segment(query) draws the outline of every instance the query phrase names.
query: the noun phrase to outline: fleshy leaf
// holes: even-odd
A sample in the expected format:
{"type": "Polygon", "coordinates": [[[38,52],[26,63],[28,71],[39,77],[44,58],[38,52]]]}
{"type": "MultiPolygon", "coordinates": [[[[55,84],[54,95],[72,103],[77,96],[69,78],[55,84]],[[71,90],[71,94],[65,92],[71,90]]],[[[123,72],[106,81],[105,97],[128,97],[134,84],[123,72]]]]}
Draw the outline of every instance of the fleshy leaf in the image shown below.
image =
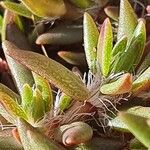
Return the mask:
{"type": "Polygon", "coordinates": [[[37,89],[39,89],[42,95],[43,101],[44,99],[45,107],[45,112],[47,112],[51,110],[53,103],[53,99],[52,90],[48,81],[41,76],[40,76],[37,74],[33,72],[33,74],[32,72],[34,78],[37,89]]]}
{"type": "MultiPolygon", "coordinates": [[[[150,107],[134,106],[136,107],[132,107],[127,110],[125,110],[129,113],[143,117],[147,118],[147,120],[150,116],[150,107]]],[[[116,117],[112,120],[109,122],[109,126],[113,127],[115,129],[120,131],[129,132],[128,128],[121,120],[119,116],[116,117]]]]}
{"type": "Polygon", "coordinates": [[[35,0],[21,0],[22,3],[34,14],[40,17],[50,18],[51,17],[59,17],[65,14],[66,12],[65,4],[64,4],[63,0],[48,0],[50,1],[44,0],[39,0],[38,2],[35,0]]]}
{"type": "Polygon", "coordinates": [[[149,90],[150,88],[150,67],[144,71],[133,83],[132,91],[134,95],[136,95],[142,92],[143,91],[149,90]]]}
{"type": "Polygon", "coordinates": [[[70,0],[74,5],[80,8],[85,9],[92,6],[93,4],[94,3],[90,0],[81,0],[83,1],[79,0],[70,0]]]}
{"type": "Polygon", "coordinates": [[[119,57],[118,58],[115,62],[115,63],[112,69],[112,73],[118,73],[122,71],[127,71],[132,72],[137,65],[141,56],[141,54],[143,51],[143,41],[141,41],[142,37],[142,34],[141,34],[139,35],[138,36],[138,37],[133,39],[130,45],[126,48],[125,52],[121,53],[121,56],[119,57]]]}
{"type": "Polygon", "coordinates": [[[0,149],[3,150],[24,150],[21,144],[17,142],[13,136],[12,135],[11,129],[6,129],[2,131],[0,131],[0,149]]]}
{"type": "MultiPolygon", "coordinates": [[[[15,22],[15,20],[16,16],[13,13],[6,11],[4,15],[4,19],[2,33],[2,41],[7,40],[8,40],[14,43],[19,47],[23,49],[30,49],[29,44],[25,36],[18,28],[15,22]]],[[[23,85],[26,83],[28,83],[32,88],[32,86],[34,82],[31,72],[26,68],[22,65],[17,63],[11,58],[6,54],[6,49],[3,49],[8,63],[10,69],[13,76],[13,78],[20,93],[21,93],[23,85]]]]}
{"type": "Polygon", "coordinates": [[[106,77],[108,76],[109,71],[111,62],[112,54],[113,38],[112,27],[109,19],[107,18],[104,22],[101,28],[99,39],[98,41],[97,52],[98,65],[100,66],[102,74],[106,77]]]}
{"type": "Polygon", "coordinates": [[[120,119],[126,124],[131,133],[133,133],[136,138],[147,147],[149,148],[150,146],[150,126],[148,126],[147,120],[149,119],[140,116],[134,115],[130,113],[122,112],[120,112],[119,115],[120,119]]]}
{"type": "Polygon", "coordinates": [[[145,148],[144,145],[135,138],[131,140],[130,143],[130,149],[132,150],[136,150],[134,149],[139,150],[147,150],[146,146],[145,148]]]}
{"type": "Polygon", "coordinates": [[[53,44],[64,45],[71,44],[81,42],[82,40],[82,26],[61,26],[57,27],[53,29],[46,33],[44,33],[39,36],[36,41],[36,44],[50,44],[55,45],[53,44]]]}
{"type": "Polygon", "coordinates": [[[99,32],[94,21],[91,16],[87,13],[85,13],[84,16],[83,26],[84,32],[84,48],[85,52],[88,65],[89,69],[94,73],[96,73],[96,59],[97,55],[96,51],[97,45],[98,40],[99,32]]]}
{"type": "Polygon", "coordinates": [[[60,126],[57,131],[56,129],[55,135],[55,139],[56,139],[60,142],[61,142],[65,145],[67,146],[71,146],[78,145],[82,143],[86,143],[87,141],[91,140],[91,139],[93,135],[93,131],[91,127],[87,124],[83,122],[73,122],[73,123],[66,125],[60,126]]]}
{"type": "Polygon", "coordinates": [[[39,89],[35,89],[33,93],[33,99],[31,109],[32,117],[34,120],[34,122],[38,121],[40,119],[44,116],[45,110],[45,105],[44,101],[42,97],[42,94],[39,89]]]}
{"type": "Polygon", "coordinates": [[[86,61],[85,54],[84,53],[80,53],[79,51],[79,53],[70,51],[60,51],[59,50],[58,55],[62,58],[67,62],[70,64],[74,65],[78,65],[85,66],[86,65],[86,61]]]}
{"type": "Polygon", "coordinates": [[[18,120],[18,125],[17,125],[19,133],[21,140],[22,143],[25,150],[43,150],[41,149],[46,150],[64,150],[66,149],[62,147],[62,146],[55,142],[50,139],[48,139],[43,135],[35,128],[33,127],[25,121],[21,119],[18,120]]]}
{"type": "Polygon", "coordinates": [[[23,87],[21,96],[22,100],[22,101],[21,105],[24,110],[27,114],[27,115],[31,115],[31,106],[33,99],[33,92],[31,87],[27,84],[26,83],[23,87]]]}
{"type": "Polygon", "coordinates": [[[118,40],[124,36],[125,36],[129,39],[127,40],[130,40],[135,29],[138,23],[137,21],[137,17],[136,14],[135,14],[133,9],[128,1],[129,0],[121,0],[120,3],[120,9],[119,24],[118,33],[117,38],[118,40]]]}
{"type": "Polygon", "coordinates": [[[100,89],[101,93],[106,94],[112,95],[123,94],[129,92],[130,92],[130,91],[132,87],[132,75],[128,73],[125,74],[120,77],[120,78],[115,81],[114,82],[102,85],[100,89]]]}
{"type": "Polygon", "coordinates": [[[107,16],[116,21],[118,21],[119,15],[119,8],[114,6],[107,6],[104,10],[107,16]]]}
{"type": "Polygon", "coordinates": [[[112,52],[113,57],[114,56],[118,54],[118,52],[123,51],[125,51],[127,44],[127,36],[126,38],[125,36],[121,38],[114,46],[112,52]]]}
{"type": "Polygon", "coordinates": [[[0,92],[4,92],[5,93],[14,99],[17,100],[18,103],[22,102],[21,101],[21,97],[10,89],[4,85],[0,83],[0,92]]]}
{"type": "MultiPolygon", "coordinates": [[[[15,100],[10,97],[10,96],[3,92],[0,92],[0,101],[1,107],[3,107],[11,117],[12,115],[12,118],[17,119],[17,117],[19,117],[23,118],[27,120],[27,117],[24,111],[23,110],[15,100]]],[[[3,114],[4,113],[0,114],[3,115],[3,114]]]]}
{"type": "Polygon", "coordinates": [[[28,18],[32,18],[33,15],[24,5],[12,2],[8,1],[1,1],[1,3],[0,3],[4,8],[9,10],[10,11],[11,11],[17,14],[28,18]]]}
{"type": "Polygon", "coordinates": [[[61,89],[64,93],[73,98],[77,100],[84,100],[88,98],[89,94],[88,90],[87,89],[81,80],[74,74],[62,65],[55,61],[42,55],[38,54],[33,52],[21,51],[14,45],[10,42],[6,41],[4,42],[3,43],[3,48],[6,49],[8,55],[22,64],[26,66],[33,71],[38,74],[50,81],[52,83],[57,87],[61,89]]]}
{"type": "Polygon", "coordinates": [[[70,106],[72,100],[73,99],[65,94],[62,94],[60,98],[58,106],[61,111],[63,111],[67,109],[68,109],[69,105],[70,106]]]}

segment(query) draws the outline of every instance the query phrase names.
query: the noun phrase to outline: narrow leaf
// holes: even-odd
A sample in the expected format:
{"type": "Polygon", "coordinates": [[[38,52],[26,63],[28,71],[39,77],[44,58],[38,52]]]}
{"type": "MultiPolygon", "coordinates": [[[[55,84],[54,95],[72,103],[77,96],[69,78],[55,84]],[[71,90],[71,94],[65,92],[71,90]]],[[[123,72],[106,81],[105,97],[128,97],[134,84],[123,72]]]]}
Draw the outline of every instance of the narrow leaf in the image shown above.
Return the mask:
{"type": "Polygon", "coordinates": [[[105,84],[101,86],[100,91],[104,94],[114,95],[127,93],[128,91],[129,93],[132,87],[132,75],[128,73],[125,74],[121,76],[123,77],[121,77],[115,81],[111,83],[105,84]]]}
{"type": "Polygon", "coordinates": [[[58,108],[62,111],[66,111],[64,110],[68,109],[71,104],[72,98],[66,95],[67,94],[62,94],[59,101],[58,108]]]}
{"type": "Polygon", "coordinates": [[[58,55],[62,58],[67,62],[70,64],[75,65],[87,66],[86,65],[86,61],[85,54],[84,53],[80,53],[79,51],[79,53],[70,51],[60,51],[59,50],[58,55]]]}
{"type": "MultiPolygon", "coordinates": [[[[148,119],[150,116],[150,107],[134,106],[136,107],[132,107],[126,110],[127,112],[133,114],[133,115],[137,115],[148,119]]],[[[117,117],[116,117],[112,120],[109,122],[109,126],[113,127],[114,129],[119,130],[125,132],[129,132],[129,129],[128,128],[123,122],[118,115],[117,117]]]]}
{"type": "MultiPolygon", "coordinates": [[[[25,36],[17,27],[16,23],[15,22],[15,18],[16,18],[14,14],[10,12],[6,11],[4,15],[3,29],[2,32],[2,41],[7,40],[8,40],[14,43],[19,47],[23,49],[30,49],[29,45],[25,36]]],[[[21,93],[23,85],[26,83],[28,83],[32,88],[33,83],[34,83],[32,75],[30,71],[22,65],[17,63],[11,58],[6,54],[6,49],[3,49],[8,63],[10,69],[14,79],[16,85],[20,93],[21,93]]]]}
{"type": "Polygon", "coordinates": [[[112,27],[109,19],[107,18],[104,22],[101,28],[99,39],[98,41],[97,52],[98,65],[100,66],[102,74],[106,77],[108,76],[109,71],[111,62],[112,54],[113,38],[112,27]]]}
{"type": "Polygon", "coordinates": [[[150,126],[148,126],[147,119],[143,117],[139,116],[124,112],[120,112],[119,115],[119,116],[124,123],[128,126],[128,128],[131,132],[132,133],[134,134],[137,139],[147,147],[149,148],[150,146],[150,126]]]}
{"type": "Polygon", "coordinates": [[[46,150],[64,150],[66,149],[62,147],[62,146],[55,142],[50,139],[48,139],[43,135],[36,129],[29,124],[25,121],[21,119],[18,120],[18,125],[17,125],[19,133],[21,140],[22,143],[25,150],[43,150],[41,149],[46,150]]]}
{"type": "Polygon", "coordinates": [[[85,9],[92,6],[93,4],[94,3],[90,0],[81,0],[83,1],[79,0],[70,0],[74,5],[80,8],[85,9]]]}
{"type": "Polygon", "coordinates": [[[125,52],[121,53],[121,56],[119,57],[118,58],[115,62],[115,63],[112,69],[112,73],[118,73],[122,71],[125,71],[132,72],[137,65],[141,56],[141,54],[143,51],[143,41],[141,41],[142,37],[142,35],[141,33],[138,37],[133,39],[130,45],[126,48],[125,52]]]}
{"type": "Polygon", "coordinates": [[[128,1],[129,0],[121,0],[120,3],[120,9],[119,24],[118,33],[117,38],[118,40],[124,36],[125,36],[129,39],[127,40],[130,40],[134,31],[136,27],[138,22],[137,23],[137,18],[136,14],[135,14],[133,9],[128,1]]]}
{"type": "Polygon", "coordinates": [[[16,101],[10,97],[10,96],[3,92],[0,92],[0,102],[4,109],[6,110],[9,115],[16,119],[18,118],[16,117],[20,117],[23,118],[27,120],[27,117],[25,113],[16,101]]]}
{"type": "Polygon", "coordinates": [[[27,114],[27,115],[31,115],[31,106],[33,99],[33,92],[31,87],[27,84],[26,83],[23,87],[21,96],[22,100],[22,101],[21,105],[24,110],[27,114]]]}
{"type": "Polygon", "coordinates": [[[8,9],[9,11],[13,11],[12,12],[17,14],[28,18],[32,18],[33,15],[24,5],[12,2],[8,1],[1,1],[1,3],[0,3],[2,6],[3,7],[6,9],[8,9]]]}
{"type": "Polygon", "coordinates": [[[96,73],[96,59],[97,55],[96,52],[97,44],[98,40],[99,32],[94,21],[91,16],[87,13],[85,13],[84,16],[83,24],[84,28],[83,26],[84,32],[84,48],[85,52],[88,65],[89,69],[94,73],[96,73]]]}
{"type": "Polygon", "coordinates": [[[33,99],[31,109],[32,117],[34,120],[34,122],[38,121],[40,119],[44,116],[45,110],[45,105],[44,101],[42,97],[42,94],[39,89],[35,89],[33,93],[33,99]]]}
{"type": "Polygon", "coordinates": [[[0,149],[3,150],[24,150],[21,144],[16,141],[12,134],[12,133],[11,129],[6,129],[2,131],[0,131],[0,149]]]}
{"type": "Polygon", "coordinates": [[[55,45],[53,44],[64,45],[77,43],[82,41],[82,36],[83,38],[82,31],[82,26],[61,26],[56,28],[55,28],[46,33],[41,34],[37,39],[36,42],[36,44],[41,44],[39,45],[46,44],[50,44],[55,45]]]}
{"type": "Polygon", "coordinates": [[[104,10],[107,16],[116,21],[118,21],[119,15],[119,8],[114,6],[107,6],[104,10]]]}
{"type": "Polygon", "coordinates": [[[39,89],[42,95],[42,99],[44,100],[45,106],[45,112],[47,112],[51,110],[53,103],[53,99],[52,90],[48,81],[41,76],[40,76],[37,74],[33,72],[33,74],[32,72],[35,82],[37,90],[38,89],[39,89]]]}
{"type": "Polygon", "coordinates": [[[147,92],[150,88],[150,67],[144,71],[133,83],[132,91],[134,95],[136,95],[142,92],[147,90],[147,92]]]}
{"type": "Polygon", "coordinates": [[[48,0],[50,1],[44,0],[39,0],[38,2],[35,0],[21,0],[22,3],[34,14],[40,17],[50,18],[51,17],[59,17],[65,14],[66,12],[65,4],[64,4],[63,0],[48,0]]]}
{"type": "Polygon", "coordinates": [[[21,101],[21,97],[10,89],[4,85],[0,83],[0,92],[1,92],[5,93],[11,97],[13,98],[11,99],[14,99],[18,101],[19,104],[21,101]]]}
{"type": "Polygon", "coordinates": [[[10,42],[7,41],[3,42],[3,48],[7,50],[7,54],[12,57],[19,62],[26,66],[33,71],[38,74],[45,78],[62,90],[64,93],[73,98],[77,100],[84,100],[88,98],[89,94],[89,93],[87,89],[80,79],[74,74],[62,65],[55,61],[51,59],[41,55],[33,52],[21,51],[14,45],[10,42]]]}
{"type": "Polygon", "coordinates": [[[114,46],[112,52],[113,57],[114,56],[118,54],[118,52],[125,51],[127,44],[127,36],[126,38],[125,36],[121,38],[114,46]]]}

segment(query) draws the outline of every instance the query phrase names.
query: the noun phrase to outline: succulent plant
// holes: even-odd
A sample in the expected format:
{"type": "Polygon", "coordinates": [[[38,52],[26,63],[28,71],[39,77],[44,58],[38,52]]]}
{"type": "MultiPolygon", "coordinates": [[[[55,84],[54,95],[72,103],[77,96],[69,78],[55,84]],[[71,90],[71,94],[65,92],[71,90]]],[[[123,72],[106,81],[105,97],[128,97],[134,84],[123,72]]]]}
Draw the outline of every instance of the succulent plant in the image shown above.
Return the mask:
{"type": "Polygon", "coordinates": [[[1,33],[3,50],[7,63],[1,60],[0,70],[9,69],[13,78],[17,91],[11,89],[0,82],[0,110],[2,126],[5,130],[0,132],[0,149],[19,150],[89,150],[110,149],[114,150],[125,149],[146,149],[150,148],[150,106],[149,102],[150,96],[150,63],[149,59],[150,53],[148,43],[149,45],[145,18],[139,19],[128,0],[120,0],[120,7],[108,5],[113,2],[107,0],[103,1],[93,0],[71,0],[67,1],[59,0],[39,1],[29,0],[21,0],[20,3],[8,1],[1,1],[1,5],[5,8],[1,33]],[[48,56],[46,46],[53,47],[58,45],[62,48],[72,47],[79,43],[80,47],[84,41],[84,51],[57,51],[58,55],[72,65],[81,67],[81,71],[76,66],[71,70],[48,56]],[[104,8],[105,13],[111,18],[105,17],[101,25],[96,17],[97,11],[104,8]],[[38,48],[39,44],[44,55],[37,53],[38,48]],[[34,27],[31,27],[31,20],[34,27]],[[122,134],[125,136],[123,141],[122,134]],[[26,22],[25,26],[24,18],[26,22]]]}

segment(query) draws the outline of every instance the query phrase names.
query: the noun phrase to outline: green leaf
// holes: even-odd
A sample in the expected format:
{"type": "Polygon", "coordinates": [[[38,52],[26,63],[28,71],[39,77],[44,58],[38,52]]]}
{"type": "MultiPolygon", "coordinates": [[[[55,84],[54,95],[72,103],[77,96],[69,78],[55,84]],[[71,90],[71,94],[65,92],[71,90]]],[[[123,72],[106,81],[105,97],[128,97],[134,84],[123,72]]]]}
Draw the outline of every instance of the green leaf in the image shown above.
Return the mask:
{"type": "Polygon", "coordinates": [[[98,41],[97,52],[98,65],[100,66],[102,74],[106,77],[108,76],[109,71],[111,62],[112,54],[113,38],[112,27],[109,19],[107,17],[104,22],[101,28],[99,39],[98,41]]]}
{"type": "MultiPolygon", "coordinates": [[[[150,118],[150,107],[134,106],[136,107],[132,107],[127,110],[125,110],[129,113],[143,117],[148,118],[146,119],[150,118]]],[[[116,117],[112,120],[109,122],[109,126],[113,127],[114,129],[126,132],[129,132],[129,130],[127,126],[122,122],[119,116],[116,117]]]]}
{"type": "Polygon", "coordinates": [[[89,94],[89,92],[88,90],[80,79],[74,74],[62,65],[55,61],[42,55],[38,54],[33,52],[21,51],[14,45],[10,42],[7,41],[3,42],[3,48],[7,50],[7,54],[22,64],[26,66],[33,71],[48,80],[52,83],[57,87],[61,89],[64,93],[73,98],[77,100],[82,101],[88,98],[89,94]]]}
{"type": "Polygon", "coordinates": [[[82,41],[82,26],[60,26],[50,30],[49,32],[45,33],[44,33],[39,36],[38,37],[36,41],[36,44],[40,44],[41,45],[46,44],[50,44],[54,45],[56,44],[61,45],[65,45],[77,43],[82,41]]]}
{"type": "Polygon", "coordinates": [[[21,97],[10,89],[4,85],[0,83],[0,92],[6,93],[8,95],[14,99],[17,100],[18,103],[22,102],[21,101],[21,97]]]}
{"type": "Polygon", "coordinates": [[[93,4],[94,3],[90,0],[81,0],[83,1],[79,0],[70,0],[74,5],[80,8],[85,9],[92,6],[93,4]]]}
{"type": "Polygon", "coordinates": [[[38,2],[35,0],[21,0],[22,3],[34,14],[40,17],[50,18],[51,17],[59,17],[65,14],[66,12],[65,4],[64,4],[63,0],[48,0],[50,1],[44,0],[39,0],[38,2]]]}
{"type": "MultiPolygon", "coordinates": [[[[14,14],[10,12],[6,11],[4,15],[3,29],[2,32],[2,41],[6,40],[6,39],[13,42],[14,43],[19,47],[23,49],[30,49],[29,45],[25,36],[17,27],[16,23],[15,22],[15,18],[16,18],[14,14]]],[[[31,72],[26,68],[22,65],[16,62],[6,54],[7,52],[7,50],[5,49],[3,49],[4,52],[10,69],[14,79],[15,83],[16,84],[19,91],[21,93],[23,85],[26,83],[28,83],[32,88],[32,86],[34,82],[31,72]]]]}
{"type": "Polygon", "coordinates": [[[126,124],[131,133],[133,133],[136,138],[148,148],[150,147],[150,127],[147,122],[148,119],[140,116],[134,115],[130,113],[122,112],[120,112],[119,115],[120,119],[126,124]]]}
{"type": "Polygon", "coordinates": [[[5,7],[3,8],[10,10],[8,11],[12,11],[12,12],[25,17],[32,19],[32,15],[33,16],[32,12],[29,11],[24,5],[12,2],[8,1],[1,1],[0,3],[2,7],[5,7]]]}
{"type": "Polygon", "coordinates": [[[143,146],[144,145],[140,142],[135,138],[130,141],[130,145],[129,145],[131,150],[147,150],[147,148],[143,146]]]}
{"type": "Polygon", "coordinates": [[[137,71],[137,75],[138,74],[142,72],[150,66],[150,51],[146,56],[145,58],[139,67],[137,71]]]}
{"type": "Polygon", "coordinates": [[[0,35],[2,31],[3,18],[0,14],[0,35]]]}
{"type": "MultiPolygon", "coordinates": [[[[15,120],[19,117],[23,118],[27,120],[27,117],[24,111],[23,110],[15,100],[10,97],[10,96],[3,92],[0,92],[0,100],[1,108],[3,108],[5,113],[6,111],[7,113],[8,114],[1,113],[2,116],[6,119],[7,119],[6,116],[7,118],[7,114],[12,117],[14,121],[15,120]]],[[[10,121],[9,119],[8,121],[10,121]]]]}
{"type": "Polygon", "coordinates": [[[26,113],[27,115],[31,115],[31,106],[33,99],[33,92],[31,87],[27,84],[26,83],[23,87],[21,96],[22,100],[22,101],[21,105],[23,109],[26,113]]]}
{"type": "Polygon", "coordinates": [[[72,98],[63,93],[60,98],[59,102],[58,107],[61,111],[63,111],[67,109],[68,109],[71,104],[72,100],[72,98]]]}
{"type": "Polygon", "coordinates": [[[100,88],[101,93],[111,95],[123,94],[129,92],[130,92],[130,91],[132,87],[132,75],[128,73],[125,74],[120,77],[120,78],[115,81],[114,82],[102,85],[100,88]]]}
{"type": "Polygon", "coordinates": [[[40,119],[44,116],[45,110],[45,105],[44,101],[42,97],[42,94],[39,89],[35,89],[33,93],[33,98],[31,112],[32,110],[31,114],[32,112],[32,117],[34,120],[34,122],[38,121],[40,119]]]}
{"type": "Polygon", "coordinates": [[[18,120],[18,126],[17,124],[18,129],[22,144],[23,144],[24,150],[43,150],[41,149],[46,150],[64,150],[66,149],[62,147],[62,146],[50,139],[48,139],[43,135],[35,128],[33,127],[25,121],[21,119],[18,120]]]}
{"type": "Polygon", "coordinates": [[[96,59],[97,55],[96,51],[97,45],[98,40],[99,32],[94,21],[91,16],[87,13],[85,13],[84,16],[83,24],[84,34],[84,48],[85,52],[88,65],[89,69],[94,73],[96,73],[96,59]]]}
{"type": "Polygon", "coordinates": [[[39,89],[42,95],[42,99],[44,100],[45,106],[45,112],[47,112],[51,110],[53,103],[53,99],[52,90],[50,85],[48,81],[41,76],[40,76],[37,74],[33,72],[32,72],[35,82],[37,90],[38,89],[39,89]]]}
{"type": "Polygon", "coordinates": [[[129,0],[121,0],[120,3],[120,11],[119,22],[118,33],[117,38],[118,40],[124,36],[125,36],[129,39],[127,40],[130,40],[136,27],[138,23],[136,14],[135,14],[133,9],[128,1],[129,0]]]}
{"type": "Polygon", "coordinates": [[[60,57],[70,64],[75,65],[86,66],[86,61],[85,54],[83,53],[78,52],[77,54],[77,52],[67,51],[59,51],[58,54],[60,57]]]}
{"type": "Polygon", "coordinates": [[[150,67],[144,71],[133,83],[132,92],[135,96],[136,95],[142,92],[150,89],[150,67]]]}
{"type": "Polygon", "coordinates": [[[113,57],[119,53],[120,52],[124,52],[126,48],[127,44],[127,38],[128,37],[124,36],[114,45],[112,52],[113,57]]]}
{"type": "Polygon", "coordinates": [[[132,72],[137,65],[141,56],[141,54],[143,51],[143,41],[141,41],[142,39],[142,34],[139,34],[141,35],[137,35],[139,36],[133,39],[132,40],[131,44],[126,48],[125,52],[122,52],[120,57],[118,57],[118,58],[115,62],[115,64],[114,64],[111,72],[114,73],[118,73],[122,71],[132,72]]]}

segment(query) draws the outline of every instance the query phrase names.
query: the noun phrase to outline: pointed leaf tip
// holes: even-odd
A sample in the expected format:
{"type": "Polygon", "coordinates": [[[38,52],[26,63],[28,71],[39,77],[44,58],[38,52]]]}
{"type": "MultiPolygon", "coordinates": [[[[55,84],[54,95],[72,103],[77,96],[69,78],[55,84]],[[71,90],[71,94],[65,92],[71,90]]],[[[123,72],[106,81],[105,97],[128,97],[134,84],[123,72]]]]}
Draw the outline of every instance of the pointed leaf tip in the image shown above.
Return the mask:
{"type": "Polygon", "coordinates": [[[61,89],[64,93],[73,98],[81,101],[87,99],[89,95],[89,91],[88,90],[83,83],[75,74],[59,63],[55,61],[40,54],[32,52],[27,51],[19,50],[15,45],[8,41],[4,41],[2,44],[4,49],[7,49],[7,55],[8,55],[20,63],[24,65],[36,73],[48,80],[52,83],[57,87],[61,89]]]}
{"type": "Polygon", "coordinates": [[[97,56],[98,64],[101,69],[102,74],[106,77],[107,77],[109,72],[111,60],[112,55],[113,39],[112,27],[109,19],[110,18],[106,18],[102,26],[100,31],[100,35],[98,40],[97,51],[97,56]]]}

